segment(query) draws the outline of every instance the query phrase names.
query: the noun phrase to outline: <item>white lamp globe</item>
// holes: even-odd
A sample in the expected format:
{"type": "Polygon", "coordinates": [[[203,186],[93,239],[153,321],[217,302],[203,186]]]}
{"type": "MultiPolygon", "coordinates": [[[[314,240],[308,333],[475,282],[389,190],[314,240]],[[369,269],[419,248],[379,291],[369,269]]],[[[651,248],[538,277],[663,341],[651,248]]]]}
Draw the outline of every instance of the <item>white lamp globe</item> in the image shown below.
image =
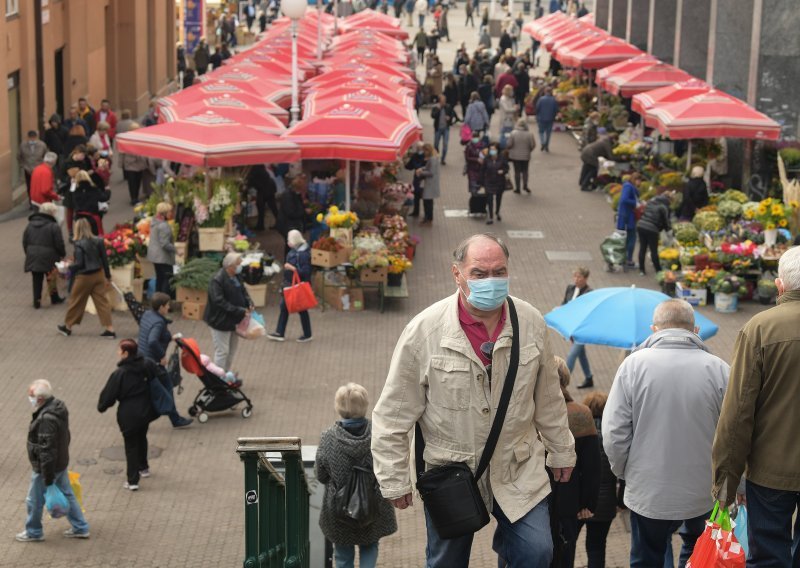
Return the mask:
{"type": "Polygon", "coordinates": [[[281,10],[283,15],[293,20],[298,20],[303,17],[307,8],[307,0],[281,0],[281,10]]]}

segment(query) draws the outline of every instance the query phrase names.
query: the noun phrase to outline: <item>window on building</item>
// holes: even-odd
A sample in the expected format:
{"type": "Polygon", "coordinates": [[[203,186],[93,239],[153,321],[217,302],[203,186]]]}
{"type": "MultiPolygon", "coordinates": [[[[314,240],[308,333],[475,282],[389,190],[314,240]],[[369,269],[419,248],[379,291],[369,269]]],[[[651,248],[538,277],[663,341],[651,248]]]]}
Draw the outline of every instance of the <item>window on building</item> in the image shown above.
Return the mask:
{"type": "Polygon", "coordinates": [[[19,10],[19,0],[6,0],[6,17],[18,14],[19,10]]]}

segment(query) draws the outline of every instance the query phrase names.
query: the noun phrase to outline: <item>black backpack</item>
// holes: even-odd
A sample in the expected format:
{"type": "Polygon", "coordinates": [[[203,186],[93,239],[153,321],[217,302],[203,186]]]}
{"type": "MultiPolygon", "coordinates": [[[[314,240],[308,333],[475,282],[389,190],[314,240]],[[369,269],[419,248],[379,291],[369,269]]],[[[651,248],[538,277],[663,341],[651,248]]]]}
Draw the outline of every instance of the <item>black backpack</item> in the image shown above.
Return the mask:
{"type": "Polygon", "coordinates": [[[383,499],[379,492],[377,480],[373,471],[370,459],[366,465],[353,465],[348,480],[333,495],[333,507],[334,513],[338,518],[355,523],[358,527],[362,528],[370,525],[378,519],[380,501],[383,499]]]}

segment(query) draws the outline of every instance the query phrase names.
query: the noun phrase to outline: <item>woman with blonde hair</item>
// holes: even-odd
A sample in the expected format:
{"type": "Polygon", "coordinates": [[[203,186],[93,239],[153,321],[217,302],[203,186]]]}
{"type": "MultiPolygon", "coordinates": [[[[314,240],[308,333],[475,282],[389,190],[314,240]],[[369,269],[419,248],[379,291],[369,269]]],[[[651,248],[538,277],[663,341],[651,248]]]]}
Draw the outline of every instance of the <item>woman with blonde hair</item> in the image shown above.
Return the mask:
{"type": "Polygon", "coordinates": [[[112,142],[110,135],[110,126],[108,122],[100,121],[97,126],[97,130],[92,135],[89,139],[88,143],[96,148],[102,157],[111,160],[113,155],[112,142]]]}
{"type": "Polygon", "coordinates": [[[319,523],[323,533],[334,545],[335,568],[353,568],[355,560],[355,545],[359,546],[359,564],[361,568],[373,568],[377,563],[379,539],[397,531],[397,525],[394,510],[391,504],[381,496],[372,470],[371,445],[371,423],[366,417],[369,404],[368,393],[363,386],[352,382],[339,387],[335,395],[334,407],[340,418],[331,428],[322,433],[316,456],[315,469],[318,480],[325,485],[325,489],[319,523]],[[348,485],[354,466],[368,469],[374,483],[368,485],[375,491],[371,496],[377,504],[377,518],[370,524],[361,527],[356,520],[345,517],[335,509],[334,498],[338,490],[348,485]]]}
{"type": "Polygon", "coordinates": [[[168,221],[173,209],[171,204],[164,202],[159,202],[156,208],[156,214],[150,224],[150,237],[146,259],[153,263],[156,276],[156,291],[171,295],[170,281],[175,263],[175,248],[172,229],[168,221]]]}
{"type": "Polygon", "coordinates": [[[88,300],[91,296],[101,323],[105,330],[100,336],[109,339],[116,339],[111,316],[111,306],[106,293],[111,284],[111,275],[103,239],[94,236],[89,223],[86,219],[77,219],[74,224],[74,232],[75,260],[71,267],[70,296],[64,324],[58,326],[59,333],[67,337],[71,335],[73,327],[81,323],[88,300]]]}

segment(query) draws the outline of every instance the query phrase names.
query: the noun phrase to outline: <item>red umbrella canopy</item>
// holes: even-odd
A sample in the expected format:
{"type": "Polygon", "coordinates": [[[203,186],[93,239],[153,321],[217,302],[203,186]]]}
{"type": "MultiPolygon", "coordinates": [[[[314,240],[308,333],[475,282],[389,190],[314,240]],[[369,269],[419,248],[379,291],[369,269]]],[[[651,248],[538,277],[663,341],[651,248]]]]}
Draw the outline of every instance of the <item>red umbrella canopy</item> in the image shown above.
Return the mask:
{"type": "Polygon", "coordinates": [[[321,92],[311,95],[305,100],[303,108],[303,116],[308,117],[314,115],[324,114],[337,108],[347,108],[351,106],[375,111],[388,116],[394,115],[398,120],[407,120],[418,121],[414,109],[414,101],[409,97],[400,97],[396,95],[383,95],[362,90],[343,93],[329,94],[321,92]]]}
{"type": "MultiPolygon", "coordinates": [[[[708,92],[711,88],[706,82],[698,79],[691,80],[682,82],[634,95],[632,99],[632,109],[641,115],[645,114],[647,110],[658,105],[664,105],[679,101],[700,94],[708,92]]],[[[649,124],[649,126],[654,126],[654,124],[649,124]]]]}
{"type": "Polygon", "coordinates": [[[183,105],[171,107],[163,107],[159,117],[159,122],[173,122],[183,120],[190,120],[194,117],[221,117],[272,135],[282,135],[287,127],[275,116],[262,109],[252,108],[211,107],[203,102],[191,105],[183,105]]]}
{"type": "Polygon", "coordinates": [[[606,82],[607,89],[613,94],[629,98],[635,94],[679,82],[693,79],[692,75],[667,63],[657,62],[650,65],[629,72],[623,75],[612,76],[606,82]]]}
{"type": "Polygon", "coordinates": [[[364,20],[381,22],[384,24],[394,27],[399,27],[401,23],[400,19],[382,13],[369,8],[347,17],[343,25],[359,22],[364,20]]]}
{"type": "Polygon", "coordinates": [[[398,53],[376,47],[366,48],[353,47],[331,50],[327,55],[326,59],[338,57],[342,57],[350,59],[361,59],[381,61],[396,64],[406,64],[409,58],[407,52],[398,53]]]}
{"type": "Polygon", "coordinates": [[[526,32],[537,40],[541,40],[544,31],[554,26],[563,22],[569,21],[568,16],[559,10],[558,12],[554,12],[525,24],[522,31],[526,32]]]}
{"type": "Polygon", "coordinates": [[[306,95],[333,96],[349,94],[355,92],[366,92],[381,96],[390,99],[402,100],[414,96],[413,90],[395,83],[380,83],[376,81],[354,79],[348,81],[332,83],[320,85],[312,85],[306,90],[306,95]]]}
{"type": "Polygon", "coordinates": [[[289,112],[275,103],[244,92],[215,94],[210,95],[204,92],[201,88],[193,87],[181,91],[173,95],[159,99],[159,104],[161,105],[160,116],[166,113],[165,120],[171,122],[170,116],[177,116],[178,111],[169,111],[165,109],[178,109],[183,106],[202,105],[212,110],[233,108],[241,110],[252,109],[257,109],[278,118],[284,125],[288,125],[289,119],[289,112]]]}
{"type": "Polygon", "coordinates": [[[606,81],[613,76],[622,75],[640,68],[648,66],[655,62],[661,61],[649,54],[643,55],[634,57],[608,66],[598,70],[596,74],[595,82],[602,88],[606,88],[606,81]]]}
{"type": "Polygon", "coordinates": [[[370,30],[359,29],[335,37],[331,42],[331,47],[338,47],[355,44],[361,44],[365,43],[381,45],[385,48],[396,49],[403,49],[404,47],[401,41],[381,33],[370,30]]]}
{"type": "Polygon", "coordinates": [[[270,79],[268,74],[262,67],[260,71],[249,68],[240,68],[237,66],[223,66],[213,71],[205,74],[201,78],[205,77],[205,80],[227,82],[239,85],[245,84],[258,90],[261,96],[269,96],[273,98],[288,94],[291,95],[291,88],[285,84],[270,79]]]}
{"type": "Polygon", "coordinates": [[[367,20],[362,20],[361,22],[357,22],[348,27],[340,26],[339,30],[342,32],[346,32],[358,29],[367,29],[378,32],[403,41],[408,40],[409,36],[407,32],[401,28],[388,26],[379,22],[374,23],[367,20]]]}
{"type": "Polygon", "coordinates": [[[299,148],[289,141],[240,124],[225,117],[201,115],[184,120],[165,123],[120,134],[116,138],[120,152],[173,161],[203,167],[231,167],[261,163],[293,162],[300,158],[299,148]]]}
{"type": "Polygon", "coordinates": [[[545,48],[549,50],[559,42],[576,37],[582,32],[589,30],[597,31],[600,28],[595,28],[586,24],[581,24],[571,19],[569,23],[554,29],[549,33],[543,37],[541,41],[545,48]]]}
{"type": "Polygon", "coordinates": [[[654,107],[647,111],[647,117],[657,120],[657,128],[663,134],[673,139],[707,138],[724,137],[771,140],[780,139],[781,128],[779,124],[742,101],[715,89],[667,105],[654,107]]]}
{"type": "Polygon", "coordinates": [[[584,30],[580,34],[559,40],[554,43],[550,51],[557,59],[560,58],[560,54],[590,46],[592,44],[603,41],[609,37],[606,33],[599,31],[597,32],[588,30],[584,30]]]}
{"type": "Polygon", "coordinates": [[[323,72],[336,70],[349,71],[360,71],[377,72],[394,76],[398,76],[402,78],[404,83],[411,87],[416,87],[416,82],[412,77],[413,71],[407,68],[392,64],[374,60],[360,58],[355,60],[344,56],[324,59],[322,68],[323,72]]]}
{"type": "Polygon", "coordinates": [[[174,104],[170,101],[179,101],[184,97],[194,101],[209,97],[218,97],[227,94],[233,96],[237,96],[245,94],[260,100],[264,106],[268,106],[277,95],[267,94],[262,93],[257,87],[250,86],[245,83],[237,83],[226,81],[208,81],[203,83],[195,85],[176,94],[160,99],[163,104],[174,104]]]}
{"type": "Polygon", "coordinates": [[[598,69],[629,58],[641,55],[644,53],[628,42],[610,36],[609,39],[589,45],[580,49],[573,50],[562,54],[562,63],[567,66],[578,67],[586,69],[598,69]]]}
{"type": "Polygon", "coordinates": [[[374,111],[348,105],[342,105],[324,114],[312,116],[301,121],[284,134],[284,138],[300,146],[303,159],[335,159],[365,161],[393,161],[406,152],[412,143],[419,139],[418,123],[385,115],[382,111],[374,111]]]}

